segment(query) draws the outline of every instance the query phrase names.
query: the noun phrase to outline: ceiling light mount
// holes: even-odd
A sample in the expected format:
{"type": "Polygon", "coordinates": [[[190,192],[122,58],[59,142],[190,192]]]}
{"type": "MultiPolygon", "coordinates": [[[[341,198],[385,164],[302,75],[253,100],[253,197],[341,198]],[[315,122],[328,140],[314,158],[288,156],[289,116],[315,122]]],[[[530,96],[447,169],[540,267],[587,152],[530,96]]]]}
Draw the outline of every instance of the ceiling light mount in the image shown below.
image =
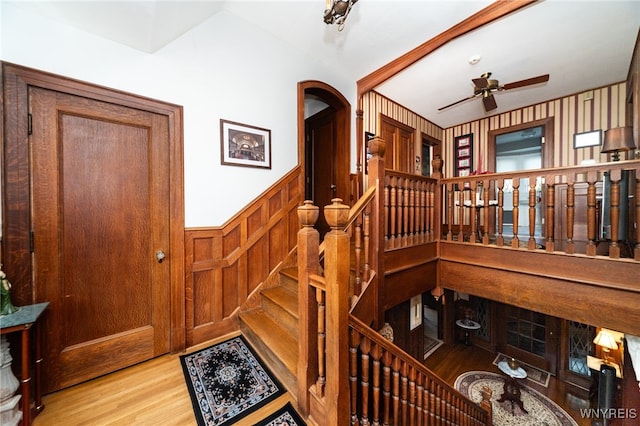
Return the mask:
{"type": "Polygon", "coordinates": [[[344,27],[346,19],[350,11],[353,6],[358,0],[326,0],[325,4],[324,19],[325,24],[338,24],[338,30],[342,31],[344,27]]]}
{"type": "Polygon", "coordinates": [[[476,54],[477,55],[471,55],[473,56],[469,57],[468,62],[469,64],[474,65],[480,62],[481,58],[481,56],[476,54]]]}

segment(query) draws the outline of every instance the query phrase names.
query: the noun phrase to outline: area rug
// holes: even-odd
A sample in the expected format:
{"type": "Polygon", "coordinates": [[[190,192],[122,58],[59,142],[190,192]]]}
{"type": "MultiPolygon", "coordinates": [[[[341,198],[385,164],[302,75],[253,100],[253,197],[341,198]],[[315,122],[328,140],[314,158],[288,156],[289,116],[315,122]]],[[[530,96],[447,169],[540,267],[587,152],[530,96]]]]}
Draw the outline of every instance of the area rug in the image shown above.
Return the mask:
{"type": "Polygon", "coordinates": [[[226,341],[187,355],[182,355],[180,359],[198,425],[203,426],[216,426],[232,424],[283,394],[285,390],[281,384],[261,362],[242,336],[237,336],[226,341]]]}
{"type": "MultiPolygon", "coordinates": [[[[550,373],[525,363],[517,360],[518,364],[526,371],[527,375],[527,380],[542,386],[548,387],[550,377],[550,373]]],[[[498,354],[492,363],[497,366],[499,361],[507,361],[512,358],[502,353],[498,353],[498,354]]]]}
{"type": "Polygon", "coordinates": [[[441,340],[435,339],[425,335],[424,338],[424,355],[423,359],[427,359],[427,357],[434,353],[443,343],[441,340]]]}
{"type": "Polygon", "coordinates": [[[539,392],[521,383],[521,398],[526,414],[517,405],[513,406],[511,402],[497,402],[503,392],[505,377],[494,373],[481,371],[471,371],[461,374],[454,383],[455,388],[475,402],[480,403],[482,397],[480,392],[483,386],[489,387],[492,391],[492,418],[494,426],[577,426],[575,420],[565,411],[554,402],[539,392]]]}
{"type": "Polygon", "coordinates": [[[295,426],[293,425],[302,426],[306,426],[306,424],[298,414],[295,410],[289,401],[287,404],[277,411],[268,417],[253,426],[295,426]]]}

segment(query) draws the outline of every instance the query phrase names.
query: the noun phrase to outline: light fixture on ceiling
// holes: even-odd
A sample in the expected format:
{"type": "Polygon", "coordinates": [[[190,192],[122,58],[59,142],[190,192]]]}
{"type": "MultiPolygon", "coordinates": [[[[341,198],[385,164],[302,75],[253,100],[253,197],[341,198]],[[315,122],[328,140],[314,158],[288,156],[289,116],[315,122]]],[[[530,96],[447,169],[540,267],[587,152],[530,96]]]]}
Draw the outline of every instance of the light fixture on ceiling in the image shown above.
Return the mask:
{"type": "Polygon", "coordinates": [[[324,22],[327,24],[338,24],[338,30],[342,31],[344,27],[346,19],[352,7],[358,0],[326,0],[326,5],[324,13],[324,22]]]}
{"type": "Polygon", "coordinates": [[[613,153],[612,161],[619,161],[620,157],[619,152],[623,151],[627,151],[635,149],[635,145],[633,139],[633,131],[632,127],[629,126],[625,127],[620,127],[609,129],[604,132],[604,141],[601,149],[601,153],[613,153]]]}

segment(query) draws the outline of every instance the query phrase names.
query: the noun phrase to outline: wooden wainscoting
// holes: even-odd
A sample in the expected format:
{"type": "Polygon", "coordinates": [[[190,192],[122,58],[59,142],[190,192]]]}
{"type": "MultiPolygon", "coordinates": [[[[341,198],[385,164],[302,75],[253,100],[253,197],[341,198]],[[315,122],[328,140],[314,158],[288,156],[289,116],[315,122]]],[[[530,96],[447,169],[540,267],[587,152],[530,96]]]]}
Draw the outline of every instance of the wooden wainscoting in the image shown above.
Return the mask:
{"type": "Polygon", "coordinates": [[[296,167],[225,224],[219,227],[185,229],[186,306],[186,325],[187,347],[192,346],[237,329],[237,314],[240,308],[295,246],[298,228],[297,208],[303,200],[301,168],[296,167]]]}

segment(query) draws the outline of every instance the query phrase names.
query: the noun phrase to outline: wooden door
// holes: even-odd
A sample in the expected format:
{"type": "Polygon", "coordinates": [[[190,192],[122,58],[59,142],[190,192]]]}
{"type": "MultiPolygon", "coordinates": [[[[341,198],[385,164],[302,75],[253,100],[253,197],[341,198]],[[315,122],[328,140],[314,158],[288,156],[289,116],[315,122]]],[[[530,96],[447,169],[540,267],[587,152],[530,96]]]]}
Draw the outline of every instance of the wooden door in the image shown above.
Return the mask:
{"type": "Polygon", "coordinates": [[[386,148],[387,168],[408,173],[414,173],[415,161],[414,129],[385,116],[381,116],[381,137],[386,141],[386,148]]]}
{"type": "MultiPolygon", "coordinates": [[[[313,156],[307,163],[307,179],[310,183],[311,194],[307,194],[307,198],[312,199],[315,205],[322,209],[331,203],[332,198],[345,196],[338,195],[338,177],[336,173],[336,119],[335,111],[330,107],[310,117],[306,122],[307,142],[307,152],[313,156]]],[[[322,213],[318,219],[316,226],[322,238],[329,231],[329,227],[322,213]]]]}
{"type": "Polygon", "coordinates": [[[73,95],[32,87],[29,91],[29,106],[32,117],[32,132],[29,138],[32,152],[32,223],[34,250],[34,287],[37,299],[51,302],[46,325],[44,368],[46,375],[45,392],[57,390],[166,353],[170,350],[170,257],[158,260],[169,248],[169,130],[166,116],[73,95]]]}

